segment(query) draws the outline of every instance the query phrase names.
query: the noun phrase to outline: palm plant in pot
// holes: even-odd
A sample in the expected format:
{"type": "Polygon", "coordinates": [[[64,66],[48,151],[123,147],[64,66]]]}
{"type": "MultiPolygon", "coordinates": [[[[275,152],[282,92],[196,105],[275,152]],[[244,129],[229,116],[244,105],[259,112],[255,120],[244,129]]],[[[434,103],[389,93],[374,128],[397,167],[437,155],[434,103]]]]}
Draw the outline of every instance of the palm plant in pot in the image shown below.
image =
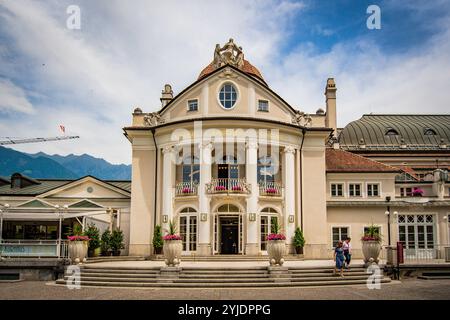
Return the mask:
{"type": "Polygon", "coordinates": [[[110,256],[111,254],[111,250],[110,252],[111,247],[110,244],[111,234],[110,230],[106,229],[102,234],[100,243],[101,253],[102,256],[110,256]]]}
{"type": "Polygon", "coordinates": [[[366,264],[373,261],[373,262],[378,263],[379,259],[378,259],[381,249],[381,244],[382,238],[379,232],[379,227],[372,225],[367,228],[366,229],[362,238],[361,237],[362,245],[362,249],[364,257],[364,261],[366,264]]]}
{"type": "Polygon", "coordinates": [[[122,230],[118,229],[117,230],[113,230],[112,234],[111,232],[110,244],[113,256],[120,256],[120,250],[125,248],[124,247],[123,238],[123,234],[122,230]]]}
{"type": "Polygon", "coordinates": [[[172,219],[169,223],[169,229],[166,234],[163,238],[164,241],[163,250],[166,265],[171,267],[178,266],[181,260],[182,242],[182,238],[176,232],[176,226],[172,219]]]}
{"type": "Polygon", "coordinates": [[[73,234],[68,236],[69,244],[68,248],[69,250],[69,256],[71,263],[78,264],[85,261],[88,253],[89,237],[83,234],[81,226],[77,225],[73,228],[73,234]]]}
{"type": "Polygon", "coordinates": [[[295,230],[295,231],[293,239],[293,244],[295,248],[297,254],[303,254],[303,250],[305,243],[305,241],[302,230],[298,227],[295,230]]]}
{"type": "Polygon", "coordinates": [[[94,224],[90,224],[86,230],[85,235],[89,237],[90,241],[89,240],[88,252],[88,256],[90,257],[94,257],[96,249],[100,247],[100,234],[99,230],[94,224]]]}
{"type": "Polygon", "coordinates": [[[156,224],[153,237],[153,241],[154,253],[157,254],[161,254],[163,246],[163,239],[162,235],[161,226],[156,224]]]}
{"type": "Polygon", "coordinates": [[[286,247],[285,241],[286,239],[285,235],[280,232],[280,226],[275,218],[272,223],[271,229],[271,233],[267,237],[268,244],[267,249],[269,257],[270,265],[273,266],[277,265],[282,266],[284,262],[284,258],[286,247]]]}

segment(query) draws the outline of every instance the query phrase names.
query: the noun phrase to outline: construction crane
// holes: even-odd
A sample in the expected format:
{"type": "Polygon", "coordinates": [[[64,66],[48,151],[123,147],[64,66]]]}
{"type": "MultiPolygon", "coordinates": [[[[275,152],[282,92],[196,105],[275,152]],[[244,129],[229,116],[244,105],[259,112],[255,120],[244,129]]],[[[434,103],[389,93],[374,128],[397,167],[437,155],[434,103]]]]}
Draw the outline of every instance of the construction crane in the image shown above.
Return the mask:
{"type": "Polygon", "coordinates": [[[38,138],[18,139],[14,139],[7,137],[4,138],[7,140],[0,140],[0,145],[10,145],[14,144],[33,143],[39,142],[56,141],[61,140],[76,139],[80,137],[78,136],[56,136],[58,137],[38,138]]]}

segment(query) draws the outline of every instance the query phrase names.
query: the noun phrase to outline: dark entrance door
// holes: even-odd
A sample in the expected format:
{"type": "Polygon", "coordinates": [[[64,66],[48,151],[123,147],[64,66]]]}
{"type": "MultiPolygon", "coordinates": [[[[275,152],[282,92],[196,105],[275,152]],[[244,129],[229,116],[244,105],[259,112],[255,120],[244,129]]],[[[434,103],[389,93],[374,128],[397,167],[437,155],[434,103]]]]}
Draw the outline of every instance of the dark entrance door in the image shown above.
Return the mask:
{"type": "Polygon", "coordinates": [[[239,233],[238,224],[239,222],[238,217],[222,217],[221,220],[221,254],[238,254],[239,246],[239,233]]]}

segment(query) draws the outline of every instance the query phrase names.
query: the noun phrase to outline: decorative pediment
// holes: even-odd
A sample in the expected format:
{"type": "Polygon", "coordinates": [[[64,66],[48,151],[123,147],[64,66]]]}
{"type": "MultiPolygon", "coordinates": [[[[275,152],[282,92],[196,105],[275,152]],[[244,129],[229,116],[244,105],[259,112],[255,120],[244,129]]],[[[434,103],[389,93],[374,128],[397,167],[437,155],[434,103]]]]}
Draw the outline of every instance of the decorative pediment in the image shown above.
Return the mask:
{"type": "Polygon", "coordinates": [[[102,208],[104,207],[91,201],[86,199],[85,199],[83,200],[82,200],[73,204],[69,205],[69,208],[88,208],[93,209],[98,208],[102,208]]]}
{"type": "Polygon", "coordinates": [[[53,208],[54,206],[48,203],[37,199],[33,199],[33,200],[28,201],[16,207],[21,208],[53,208]]]}

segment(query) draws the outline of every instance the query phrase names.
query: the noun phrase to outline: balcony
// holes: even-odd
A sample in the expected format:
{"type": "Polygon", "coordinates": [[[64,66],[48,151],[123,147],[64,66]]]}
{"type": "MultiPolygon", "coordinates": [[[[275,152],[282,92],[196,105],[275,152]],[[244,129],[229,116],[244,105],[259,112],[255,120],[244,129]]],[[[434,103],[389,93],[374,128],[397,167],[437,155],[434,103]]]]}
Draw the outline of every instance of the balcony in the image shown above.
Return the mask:
{"type": "Polygon", "coordinates": [[[176,183],[175,191],[175,195],[178,196],[196,196],[197,194],[198,187],[197,183],[187,182],[180,182],[176,183]]]}
{"type": "Polygon", "coordinates": [[[250,194],[250,185],[246,181],[246,180],[242,178],[238,179],[216,178],[206,185],[206,192],[209,194],[250,194]]]}
{"type": "Polygon", "coordinates": [[[277,182],[260,182],[259,185],[259,195],[261,196],[280,197],[282,196],[282,187],[281,183],[277,182]]]}

